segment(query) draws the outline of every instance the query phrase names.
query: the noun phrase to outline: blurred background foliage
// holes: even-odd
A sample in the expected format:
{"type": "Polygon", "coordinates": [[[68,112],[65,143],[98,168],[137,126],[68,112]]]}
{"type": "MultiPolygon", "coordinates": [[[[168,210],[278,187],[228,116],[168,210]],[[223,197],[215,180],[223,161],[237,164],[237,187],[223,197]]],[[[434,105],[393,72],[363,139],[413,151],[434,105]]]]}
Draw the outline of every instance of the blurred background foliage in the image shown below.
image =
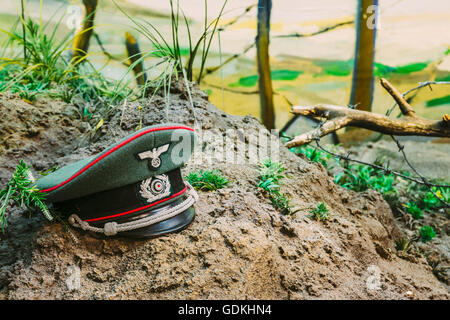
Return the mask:
{"type": "MultiPolygon", "coordinates": [[[[185,69],[188,78],[198,81],[215,105],[231,114],[261,116],[255,46],[254,42],[257,30],[257,0],[208,1],[205,11],[205,0],[183,0],[178,7],[177,1],[111,0],[99,0],[95,15],[95,26],[84,65],[75,69],[73,63],[68,67],[76,29],[83,25],[84,9],[83,1],[57,0],[26,0],[24,7],[25,27],[30,38],[23,40],[20,18],[21,0],[3,2],[0,12],[0,39],[2,43],[1,56],[10,60],[21,55],[20,43],[25,41],[30,45],[29,60],[21,64],[3,60],[0,72],[0,90],[8,89],[20,93],[26,100],[33,100],[37,95],[47,91],[68,101],[78,94],[90,99],[101,93],[113,101],[132,96],[128,88],[136,86],[125,46],[125,33],[132,35],[138,43],[142,53],[143,69],[154,87],[163,84],[157,80],[185,69]],[[51,83],[63,85],[67,90],[56,89],[51,83]],[[12,78],[16,79],[13,85],[8,81],[12,78]],[[223,68],[213,68],[222,64],[223,68]]],[[[356,39],[355,23],[358,0],[319,0],[314,2],[291,0],[280,0],[272,3],[270,30],[270,72],[274,94],[275,127],[282,128],[291,117],[290,104],[310,105],[320,102],[346,106],[350,101],[356,39]],[[303,36],[340,23],[340,27],[312,36],[303,36]]],[[[386,77],[402,92],[425,80],[449,81],[450,76],[449,38],[450,22],[450,2],[443,0],[432,1],[425,8],[420,0],[386,0],[379,3],[380,18],[376,37],[373,69],[375,78],[386,77]]],[[[420,116],[435,118],[449,111],[450,97],[445,85],[428,90],[421,90],[413,99],[413,104],[420,116]]],[[[383,113],[392,104],[390,96],[374,86],[372,111],[383,113]]]]}

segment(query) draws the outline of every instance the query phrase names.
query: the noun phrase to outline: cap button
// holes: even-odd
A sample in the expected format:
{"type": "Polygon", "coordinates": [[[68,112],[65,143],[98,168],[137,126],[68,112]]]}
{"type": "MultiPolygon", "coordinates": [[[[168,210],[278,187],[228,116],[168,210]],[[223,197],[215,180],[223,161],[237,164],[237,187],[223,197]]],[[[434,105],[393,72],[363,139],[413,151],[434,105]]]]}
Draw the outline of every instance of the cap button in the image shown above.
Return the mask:
{"type": "Polygon", "coordinates": [[[107,236],[112,236],[117,234],[117,230],[118,224],[115,222],[109,222],[105,224],[103,228],[104,230],[104,234],[107,236]]]}

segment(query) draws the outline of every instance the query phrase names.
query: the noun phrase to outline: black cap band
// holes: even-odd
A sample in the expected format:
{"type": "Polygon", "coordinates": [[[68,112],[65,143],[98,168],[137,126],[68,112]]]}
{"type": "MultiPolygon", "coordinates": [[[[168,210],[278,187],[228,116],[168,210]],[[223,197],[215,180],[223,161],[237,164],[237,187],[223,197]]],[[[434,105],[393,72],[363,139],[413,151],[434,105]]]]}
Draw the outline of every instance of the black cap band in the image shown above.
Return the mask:
{"type": "Polygon", "coordinates": [[[102,224],[111,221],[123,221],[131,219],[144,211],[152,210],[168,204],[184,194],[186,187],[183,181],[180,168],[177,168],[162,175],[151,177],[143,181],[125,186],[62,202],[54,203],[55,209],[67,216],[74,214],[78,215],[82,220],[97,224],[97,222],[102,224]]]}

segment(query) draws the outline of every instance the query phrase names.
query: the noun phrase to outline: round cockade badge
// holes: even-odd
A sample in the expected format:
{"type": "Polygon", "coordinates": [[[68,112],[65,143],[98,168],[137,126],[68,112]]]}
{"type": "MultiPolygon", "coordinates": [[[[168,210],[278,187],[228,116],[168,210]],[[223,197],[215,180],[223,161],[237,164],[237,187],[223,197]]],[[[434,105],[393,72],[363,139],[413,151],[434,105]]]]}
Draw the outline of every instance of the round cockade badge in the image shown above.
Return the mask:
{"type": "Polygon", "coordinates": [[[141,182],[139,194],[144,198],[145,198],[148,203],[150,203],[168,196],[170,195],[170,184],[168,176],[163,174],[164,175],[158,175],[154,177],[144,180],[141,182]]]}
{"type": "Polygon", "coordinates": [[[163,183],[162,181],[158,179],[154,179],[151,184],[151,190],[156,194],[162,193],[160,192],[163,191],[164,187],[163,183]]]}

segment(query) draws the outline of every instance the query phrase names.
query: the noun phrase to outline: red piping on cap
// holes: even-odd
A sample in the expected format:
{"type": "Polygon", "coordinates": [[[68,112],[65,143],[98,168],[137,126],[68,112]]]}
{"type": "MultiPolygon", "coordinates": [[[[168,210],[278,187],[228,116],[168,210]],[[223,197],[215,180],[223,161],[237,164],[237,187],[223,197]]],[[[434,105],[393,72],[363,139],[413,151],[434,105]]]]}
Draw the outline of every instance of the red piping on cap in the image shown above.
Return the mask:
{"type": "Polygon", "coordinates": [[[89,219],[83,221],[87,222],[92,222],[97,221],[114,218],[117,217],[129,214],[143,210],[147,209],[158,204],[178,196],[182,194],[187,190],[187,185],[184,189],[177,193],[167,198],[160,200],[148,205],[138,208],[128,211],[108,216],[104,217],[89,219]]]}
{"type": "Polygon", "coordinates": [[[74,179],[81,174],[98,162],[120,148],[130,142],[148,133],[158,131],[167,130],[186,129],[184,130],[194,131],[194,129],[188,127],[180,126],[170,126],[168,127],[164,127],[152,128],[141,132],[131,137],[113,148],[92,162],[87,165],[75,174],[68,179],[57,185],[48,189],[40,190],[40,192],[49,192],[53,191],[57,189],[74,179]]]}

